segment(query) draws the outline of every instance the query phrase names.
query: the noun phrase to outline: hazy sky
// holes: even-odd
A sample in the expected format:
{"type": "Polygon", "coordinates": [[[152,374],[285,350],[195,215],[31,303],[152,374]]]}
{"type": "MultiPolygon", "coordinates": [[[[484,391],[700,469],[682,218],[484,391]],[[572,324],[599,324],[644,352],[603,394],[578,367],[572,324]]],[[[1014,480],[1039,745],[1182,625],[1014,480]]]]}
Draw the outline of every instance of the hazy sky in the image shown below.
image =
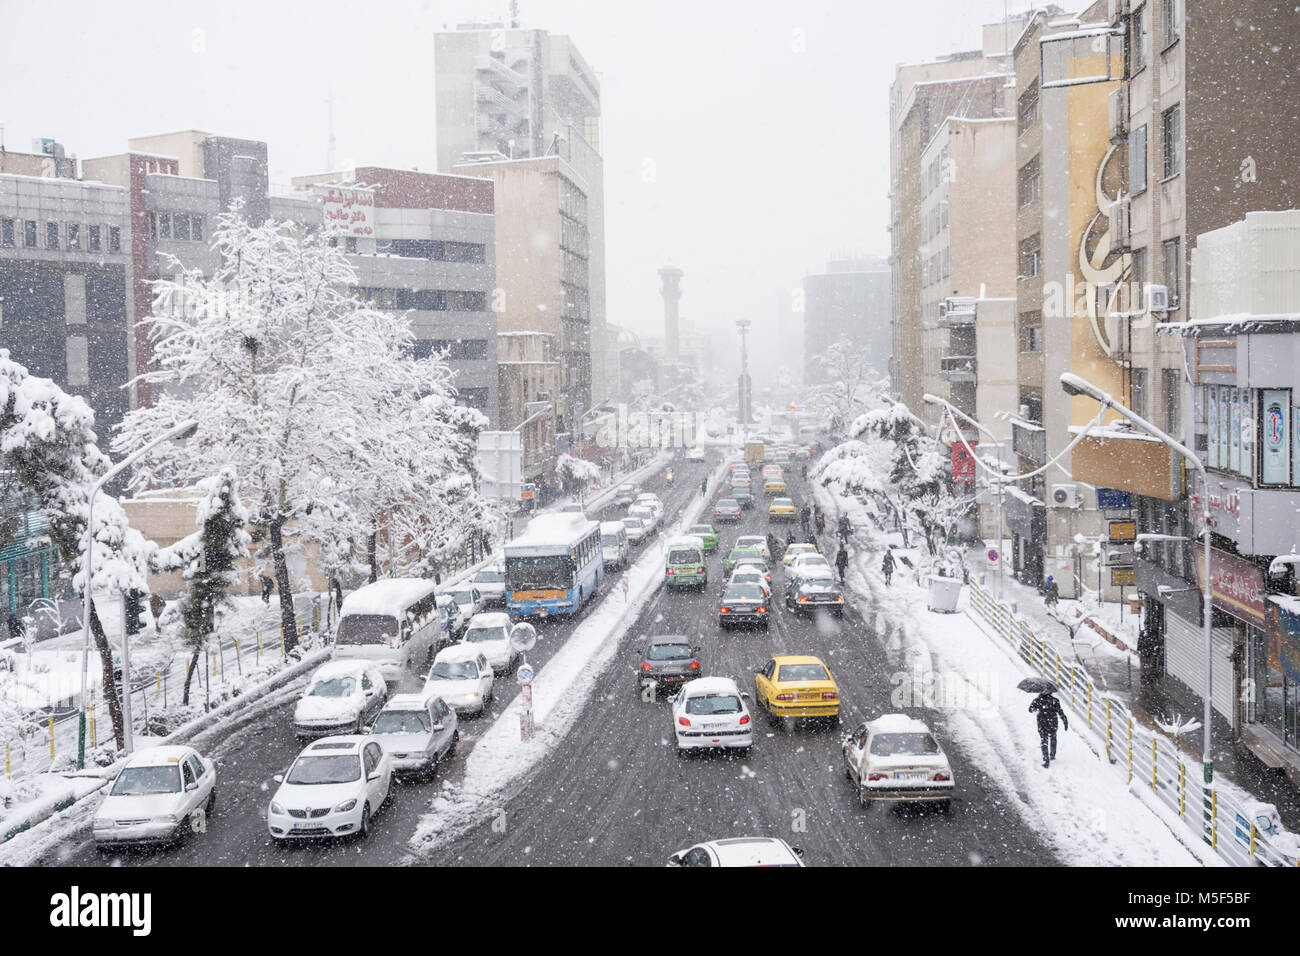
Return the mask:
{"type": "MultiPolygon", "coordinates": [[[[669,262],[684,269],[682,316],[718,327],[714,340],[729,365],[737,317],[756,321],[755,371],[767,376],[801,338],[799,319],[790,312],[791,291],[832,257],[888,254],[888,88],[895,65],[979,46],[979,25],[1027,8],[1027,0],[751,0],[520,0],[521,25],[569,34],[600,77],[606,171],[608,320],[643,331],[662,329],[656,269],[669,262]]],[[[432,33],[462,21],[504,19],[507,3],[496,0],[411,0],[365,4],[319,0],[297,3],[240,0],[94,3],[83,0],[0,0],[0,119],[8,149],[26,151],[34,137],[53,136],[81,158],[122,152],[128,137],[189,128],[268,141],[273,181],[326,169],[328,130],[326,98],[332,85],[338,166],[352,162],[434,170],[432,33]]]]}

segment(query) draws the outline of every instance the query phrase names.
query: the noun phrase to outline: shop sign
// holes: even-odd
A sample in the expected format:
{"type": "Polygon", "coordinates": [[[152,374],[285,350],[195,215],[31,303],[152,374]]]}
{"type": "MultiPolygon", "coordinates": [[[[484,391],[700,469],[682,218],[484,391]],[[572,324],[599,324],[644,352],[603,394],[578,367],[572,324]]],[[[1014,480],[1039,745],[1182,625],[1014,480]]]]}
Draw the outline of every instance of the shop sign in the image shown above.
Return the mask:
{"type": "MultiPolygon", "coordinates": [[[[1211,573],[1213,581],[1213,604],[1226,613],[1259,627],[1264,627],[1265,613],[1263,594],[1265,589],[1262,571],[1250,562],[1215,549],[1211,558],[1211,573]]],[[[1195,550],[1198,585],[1203,591],[1206,585],[1205,574],[1204,548],[1201,542],[1195,542],[1195,550]]]]}

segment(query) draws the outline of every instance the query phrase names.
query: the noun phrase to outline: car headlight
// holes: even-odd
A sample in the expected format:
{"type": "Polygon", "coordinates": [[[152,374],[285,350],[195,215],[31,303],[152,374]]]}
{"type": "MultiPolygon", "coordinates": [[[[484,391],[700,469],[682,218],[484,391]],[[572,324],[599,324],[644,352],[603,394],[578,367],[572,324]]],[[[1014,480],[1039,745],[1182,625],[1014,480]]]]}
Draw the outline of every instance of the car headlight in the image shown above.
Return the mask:
{"type": "Polygon", "coordinates": [[[278,815],[284,815],[286,810],[277,802],[271,801],[270,808],[271,812],[278,815]]]}
{"type": "Polygon", "coordinates": [[[154,818],[155,822],[176,822],[177,818],[176,814],[167,814],[165,815],[161,815],[154,818]]]}
{"type": "Polygon", "coordinates": [[[334,812],[346,812],[354,809],[357,804],[357,800],[355,798],[346,801],[338,805],[334,808],[334,812]]]}
{"type": "Polygon", "coordinates": [[[109,819],[100,819],[96,818],[93,823],[93,829],[97,830],[104,829],[110,829],[114,828],[114,821],[109,819]]]}

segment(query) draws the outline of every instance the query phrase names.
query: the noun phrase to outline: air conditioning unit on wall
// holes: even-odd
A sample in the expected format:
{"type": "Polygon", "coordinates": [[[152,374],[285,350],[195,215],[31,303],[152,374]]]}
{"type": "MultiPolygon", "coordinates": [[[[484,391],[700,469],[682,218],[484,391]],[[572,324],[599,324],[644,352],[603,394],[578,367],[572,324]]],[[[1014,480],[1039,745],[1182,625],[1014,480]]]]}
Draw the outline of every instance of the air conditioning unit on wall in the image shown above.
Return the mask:
{"type": "Polygon", "coordinates": [[[1073,484],[1057,484],[1051,486],[1049,498],[1051,507],[1068,508],[1077,508],[1081,504],[1077,486],[1073,484]]]}

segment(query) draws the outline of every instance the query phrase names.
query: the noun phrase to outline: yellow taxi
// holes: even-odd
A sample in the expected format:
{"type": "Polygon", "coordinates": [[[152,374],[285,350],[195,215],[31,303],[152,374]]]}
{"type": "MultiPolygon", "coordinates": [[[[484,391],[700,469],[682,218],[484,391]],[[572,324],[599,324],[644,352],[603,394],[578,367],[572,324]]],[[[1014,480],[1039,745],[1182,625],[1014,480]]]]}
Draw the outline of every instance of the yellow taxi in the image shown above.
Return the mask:
{"type": "Polygon", "coordinates": [[[770,721],[774,723],[781,718],[827,718],[838,721],[840,700],[837,685],[825,663],[818,657],[806,655],[777,655],[755,673],[755,702],[767,711],[770,721]]]}
{"type": "Polygon", "coordinates": [[[801,554],[814,554],[819,553],[816,544],[796,542],[788,545],[782,558],[783,566],[788,567],[794,559],[796,557],[801,554]]]}
{"type": "Polygon", "coordinates": [[[793,501],[788,498],[779,497],[773,499],[769,507],[769,520],[794,520],[796,516],[796,510],[793,501]]]}
{"type": "Polygon", "coordinates": [[[787,493],[787,486],[782,476],[771,476],[765,477],[764,484],[764,493],[768,495],[783,495],[787,493]]]}

